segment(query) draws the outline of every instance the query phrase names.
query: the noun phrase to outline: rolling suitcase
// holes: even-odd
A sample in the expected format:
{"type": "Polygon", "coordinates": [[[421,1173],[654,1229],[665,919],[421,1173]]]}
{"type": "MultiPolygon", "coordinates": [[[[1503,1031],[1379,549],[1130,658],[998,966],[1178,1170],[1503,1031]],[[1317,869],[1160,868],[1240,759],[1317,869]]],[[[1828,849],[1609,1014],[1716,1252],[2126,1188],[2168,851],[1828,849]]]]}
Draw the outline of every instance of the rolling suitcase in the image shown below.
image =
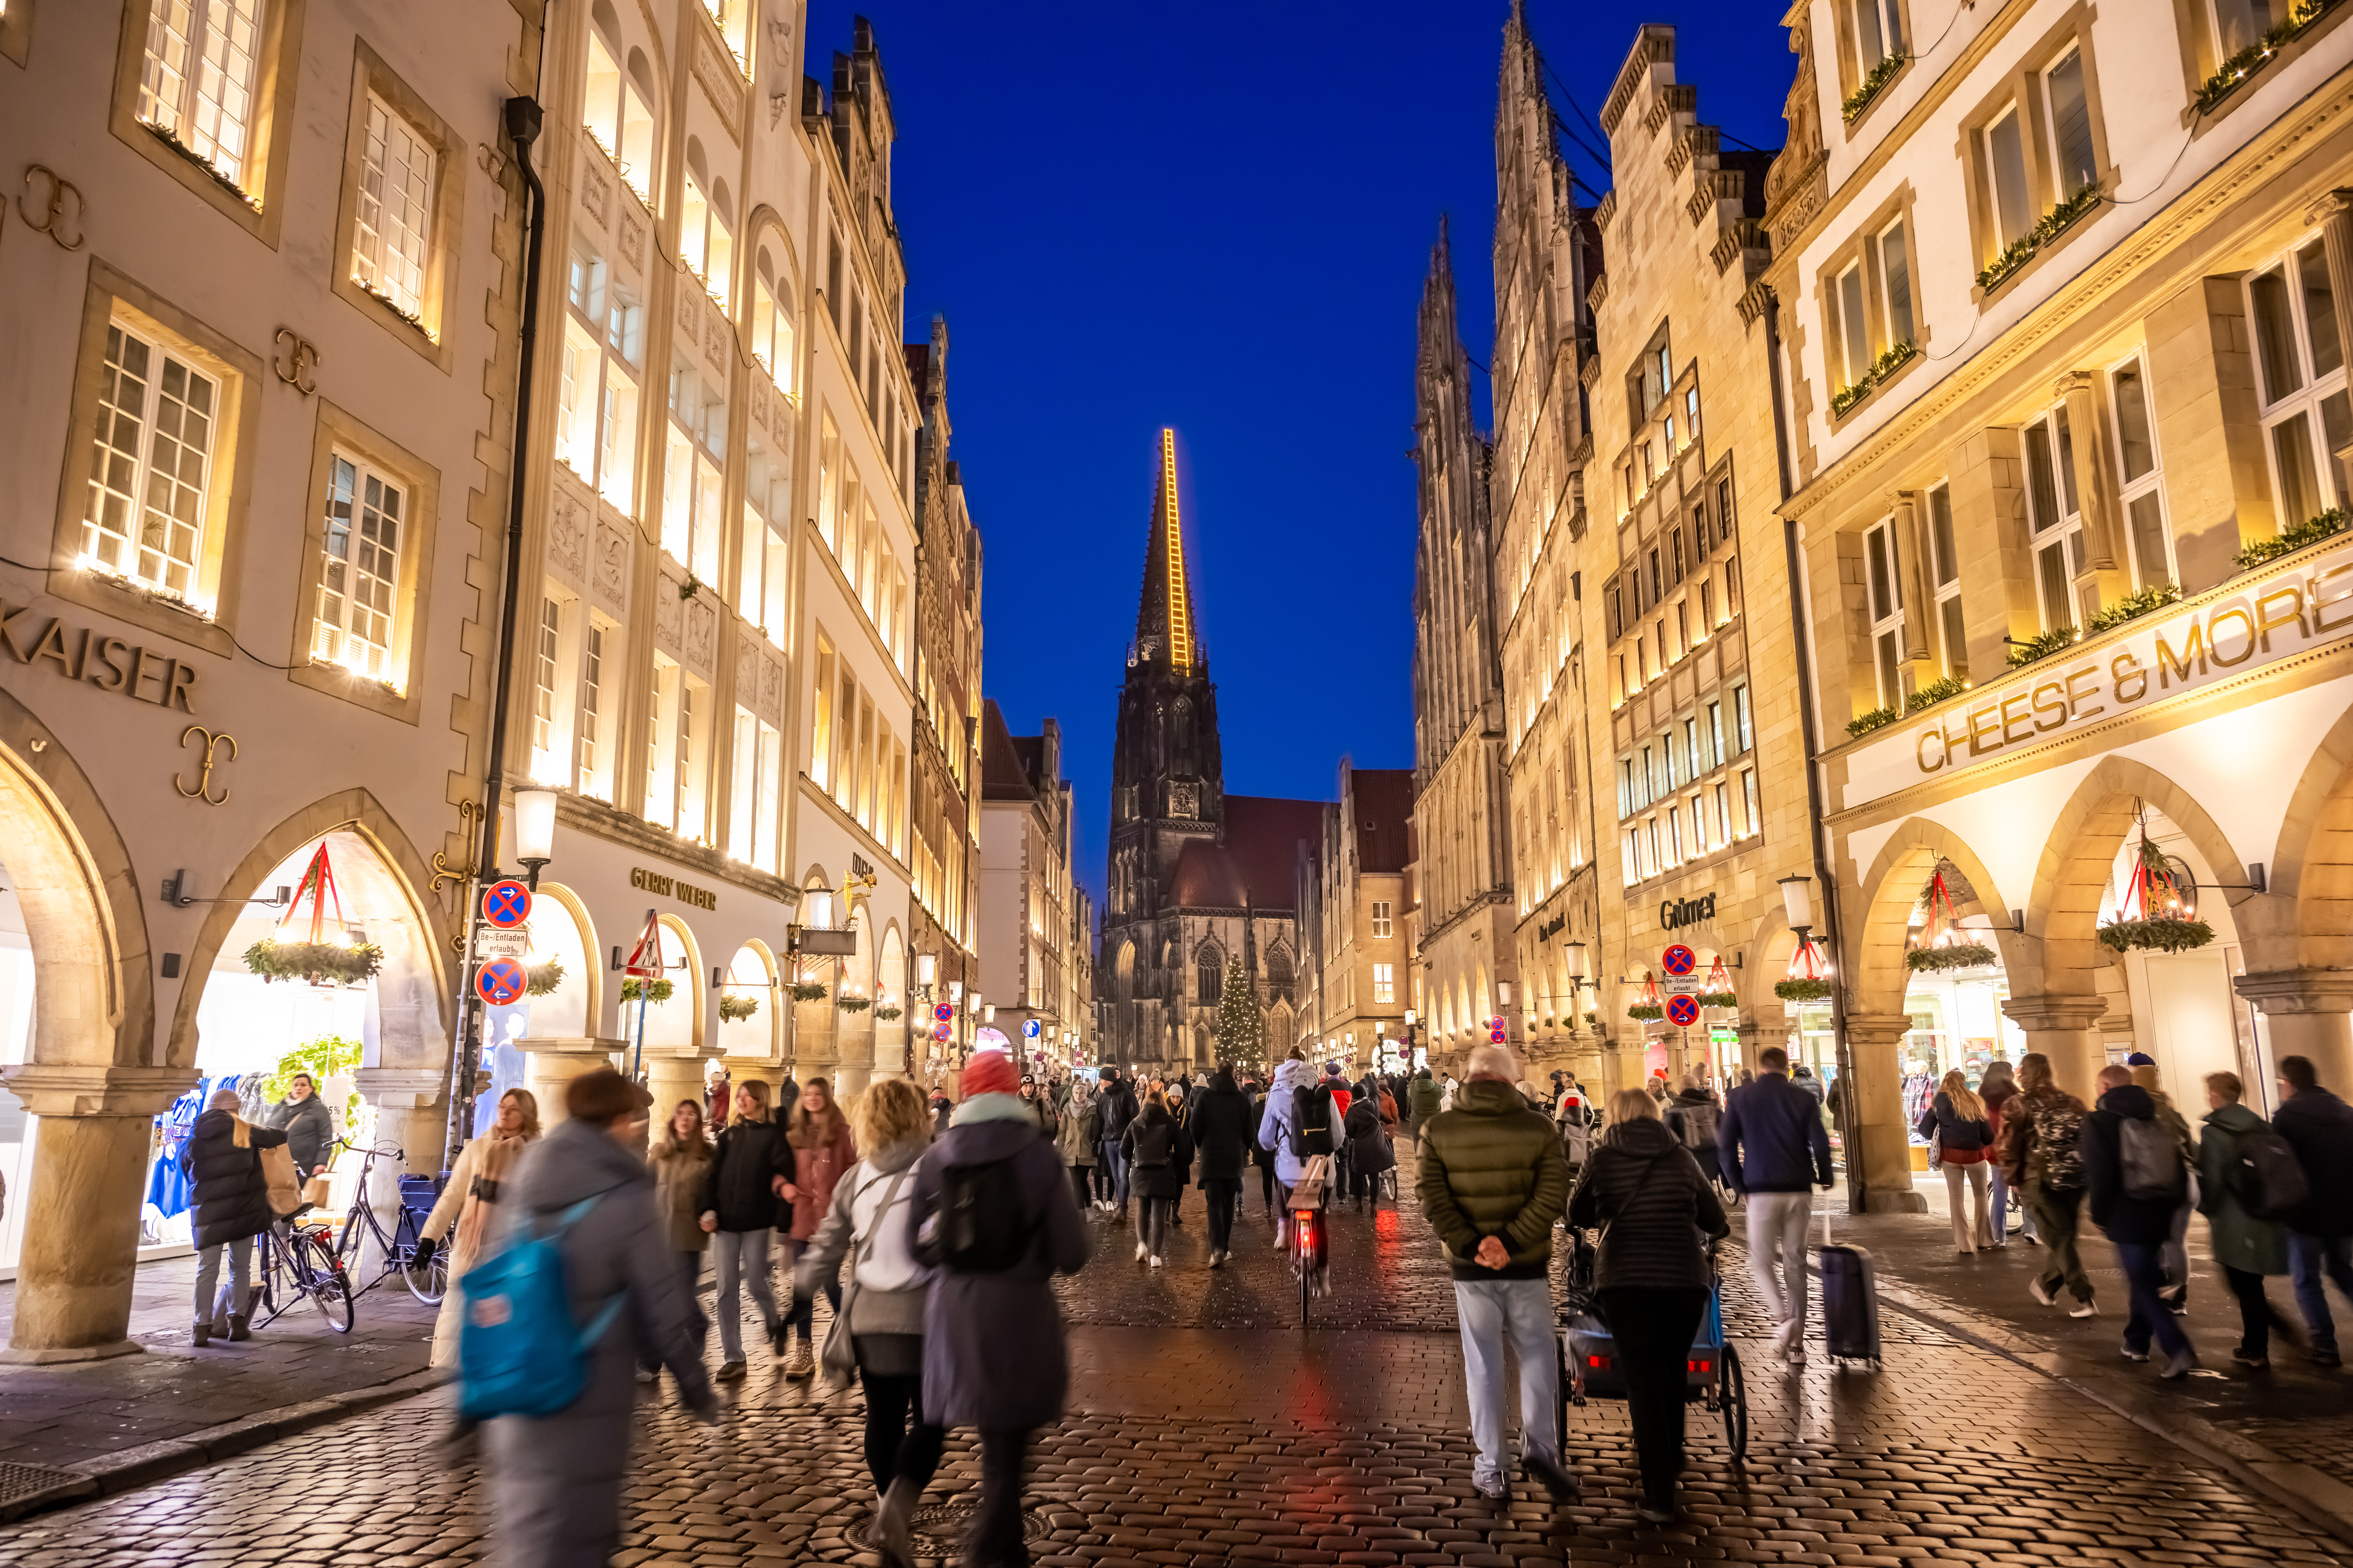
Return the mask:
{"type": "Polygon", "coordinates": [[[1824,1210],[1824,1242],[1820,1250],[1818,1268],[1827,1354],[1835,1369],[1849,1362],[1862,1362],[1876,1372],[1882,1363],[1879,1310],[1873,1258],[1865,1247],[1835,1245],[1831,1241],[1830,1213],[1824,1210]]]}

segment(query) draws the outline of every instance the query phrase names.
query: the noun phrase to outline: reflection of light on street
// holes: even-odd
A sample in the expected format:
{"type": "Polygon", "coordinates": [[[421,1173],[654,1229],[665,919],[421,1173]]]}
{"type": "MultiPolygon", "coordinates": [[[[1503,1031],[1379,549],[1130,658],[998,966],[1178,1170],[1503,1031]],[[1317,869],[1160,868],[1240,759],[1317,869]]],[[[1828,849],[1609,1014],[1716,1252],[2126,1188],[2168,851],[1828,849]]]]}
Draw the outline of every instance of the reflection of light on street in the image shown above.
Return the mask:
{"type": "Polygon", "coordinates": [[[1374,1220],[1377,1237],[1384,1243],[1395,1244],[1401,1237],[1401,1228],[1398,1210],[1376,1210],[1374,1220]]]}

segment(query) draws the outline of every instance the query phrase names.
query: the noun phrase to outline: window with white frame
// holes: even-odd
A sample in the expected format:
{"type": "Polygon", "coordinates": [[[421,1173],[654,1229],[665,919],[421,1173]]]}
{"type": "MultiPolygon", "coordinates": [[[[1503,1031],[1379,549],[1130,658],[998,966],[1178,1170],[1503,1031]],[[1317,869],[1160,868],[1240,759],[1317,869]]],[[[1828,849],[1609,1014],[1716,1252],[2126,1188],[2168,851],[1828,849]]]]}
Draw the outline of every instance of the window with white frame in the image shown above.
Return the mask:
{"type": "Polygon", "coordinates": [[[646,727],[645,815],[648,820],[667,827],[676,826],[676,784],[673,713],[681,679],[681,671],[675,661],[658,652],[654,657],[646,727]]]}
{"type": "Polygon", "coordinates": [[[747,77],[751,74],[750,35],[753,0],[703,0],[705,7],[717,26],[740,71],[747,77]]]}
{"type": "Polygon", "coordinates": [[[2212,0],[2211,12],[2220,59],[2226,59],[2263,42],[2265,34],[2290,22],[2296,0],[2212,0]]]}
{"type": "Polygon", "coordinates": [[[1396,998],[1393,964],[1377,962],[1373,966],[1373,1003],[1377,1005],[1394,1005],[1396,998]]]}
{"type": "Polygon", "coordinates": [[[393,661],[406,493],[403,488],[364,463],[338,452],[331,455],[319,591],[310,657],[396,686],[405,685],[406,671],[396,668],[393,661]]]}
{"type": "Polygon", "coordinates": [[[1392,904],[1391,900],[1371,900],[1372,936],[1378,939],[1388,939],[1394,935],[1392,904]]]}
{"type": "Polygon", "coordinates": [[[1967,637],[1962,608],[1960,574],[1948,485],[1939,485],[1928,490],[1926,500],[1936,630],[1944,675],[1966,680],[1968,677],[1967,637]]]}
{"type": "Polygon", "coordinates": [[[210,482],[222,412],[223,386],[218,378],[197,367],[185,347],[118,317],[109,327],[99,393],[90,488],[78,563],[210,610],[199,602],[211,496],[210,482]]]}
{"type": "Polygon", "coordinates": [[[2099,180],[2082,49],[2068,48],[2042,76],[2051,142],[2052,184],[2056,199],[2063,203],[2099,180]]]}
{"type": "Polygon", "coordinates": [[[611,731],[617,716],[607,711],[613,692],[613,679],[618,669],[617,628],[592,615],[585,627],[574,741],[574,778],[579,794],[610,802],[613,796],[611,731]]]}
{"type": "Polygon", "coordinates": [[[645,325],[643,303],[615,281],[603,258],[584,247],[574,250],[567,276],[567,304],[555,437],[555,456],[619,510],[636,516],[635,487],[645,325]]]}
{"type": "Polygon", "coordinates": [[[764,814],[762,807],[775,802],[776,786],[771,772],[775,764],[764,744],[764,736],[776,733],[751,711],[739,706],[735,709],[732,749],[732,775],[729,804],[728,852],[738,860],[758,864],[764,850],[771,866],[775,859],[773,811],[764,814]]]}
{"type": "Polygon", "coordinates": [[[2085,600],[2079,608],[2074,584],[2086,574],[2086,562],[2072,435],[2063,404],[2034,420],[2022,433],[2027,471],[2031,545],[2044,630],[2075,626],[2097,606],[2090,601],[2096,586],[2084,585],[2085,600]]]}
{"type": "Polygon", "coordinates": [[[1890,58],[1900,58],[1906,53],[1899,0],[1848,0],[1842,8],[1847,11],[1853,41],[1858,83],[1890,58]]]}
{"type": "Polygon", "coordinates": [[[2353,504],[2346,471],[2335,454],[2353,442],[2353,406],[2349,406],[2344,349],[2322,243],[2316,237],[2248,277],[2246,286],[2256,349],[2258,397],[2274,484],[2278,528],[2283,532],[2333,507],[2353,504]]]}
{"type": "Polygon", "coordinates": [[[670,418],[666,434],[660,540],[661,547],[703,584],[719,581],[725,521],[721,510],[724,472],[718,458],[726,440],[727,415],[723,388],[712,388],[683,357],[674,360],[670,386],[670,418]]]}
{"type": "Polygon", "coordinates": [[[752,351],[779,390],[790,397],[797,396],[795,378],[797,366],[795,332],[786,295],[780,289],[769,251],[763,246],[757,254],[753,287],[753,307],[751,320],[752,351]]]}
{"type": "Polygon", "coordinates": [[[557,597],[543,594],[533,637],[533,690],[530,734],[532,777],[538,782],[554,784],[563,782],[556,769],[565,606],[557,597]]]}
{"type": "Polygon", "coordinates": [[[1905,224],[1900,219],[1881,230],[1874,239],[1879,261],[1878,280],[1885,350],[1914,342],[1917,338],[1905,224]]]}
{"type": "Polygon", "coordinates": [[[1746,816],[1746,836],[1753,836],[1761,831],[1761,818],[1757,775],[1755,770],[1744,770],[1740,776],[1746,816]]]}
{"type": "Polygon", "coordinates": [[[255,90],[261,41],[262,0],[156,0],[150,8],[137,114],[140,120],[164,132],[244,192],[253,190],[256,172],[249,167],[255,113],[255,90]]]}
{"type": "Polygon", "coordinates": [[[1874,357],[1871,345],[1865,310],[1865,282],[1862,264],[1858,260],[1839,274],[1835,287],[1842,358],[1839,372],[1841,385],[1852,386],[1862,384],[1868,377],[1874,357]]]}
{"type": "Polygon", "coordinates": [[[1900,709],[1904,706],[1908,678],[1904,658],[1905,621],[1896,532],[1891,518],[1867,528],[1864,539],[1864,584],[1879,707],[1900,709]]]}
{"type": "Polygon", "coordinates": [[[689,168],[684,178],[681,212],[680,253],[684,262],[723,311],[732,307],[732,204],[724,179],[706,179],[701,142],[690,138],[689,168]]]}
{"type": "Polygon", "coordinates": [[[1745,753],[1753,748],[1754,739],[1749,689],[1744,684],[1734,689],[1734,704],[1739,752],[1745,753]]]}
{"type": "Polygon", "coordinates": [[[812,722],[808,773],[810,780],[818,789],[834,793],[835,709],[835,676],[837,658],[834,643],[820,630],[818,635],[813,700],[811,704],[812,722]]]}
{"type": "Polygon", "coordinates": [[[1981,132],[1984,170],[1988,183],[1988,208],[1993,219],[1993,249],[1996,255],[2026,237],[2038,219],[2029,183],[2025,136],[2020,107],[2014,100],[1999,111],[1981,132]]]}
{"type": "Polygon", "coordinates": [[[366,107],[353,263],[354,280],[411,320],[422,318],[429,253],[433,182],[436,157],[433,146],[411,123],[371,92],[366,107]]]}
{"type": "Polygon", "coordinates": [[[2163,496],[2161,468],[2142,358],[2137,355],[2109,371],[2108,383],[2117,436],[2120,495],[2135,588],[2143,590],[2178,581],[2163,496]]]}
{"type": "Polygon", "coordinates": [[[650,105],[655,101],[650,68],[643,50],[626,47],[607,8],[598,8],[607,14],[596,16],[589,34],[584,100],[584,124],[617,165],[623,178],[641,200],[649,201],[655,165],[655,121],[650,105]]]}

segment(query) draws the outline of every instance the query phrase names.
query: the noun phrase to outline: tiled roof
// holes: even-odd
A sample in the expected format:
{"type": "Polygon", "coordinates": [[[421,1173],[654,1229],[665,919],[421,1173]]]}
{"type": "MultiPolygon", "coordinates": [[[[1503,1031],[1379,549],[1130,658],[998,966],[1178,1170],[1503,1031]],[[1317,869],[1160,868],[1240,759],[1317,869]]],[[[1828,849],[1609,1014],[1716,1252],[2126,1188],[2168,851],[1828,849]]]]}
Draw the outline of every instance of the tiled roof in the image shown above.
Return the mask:
{"type": "Polygon", "coordinates": [[[1359,872],[1402,872],[1409,860],[1409,820],[1414,798],[1412,769],[1356,770],[1351,770],[1350,780],[1356,820],[1357,862],[1359,872]]]}
{"type": "Polygon", "coordinates": [[[994,699],[984,699],[980,742],[984,800],[1028,801],[1036,798],[1030,777],[994,699]]]}

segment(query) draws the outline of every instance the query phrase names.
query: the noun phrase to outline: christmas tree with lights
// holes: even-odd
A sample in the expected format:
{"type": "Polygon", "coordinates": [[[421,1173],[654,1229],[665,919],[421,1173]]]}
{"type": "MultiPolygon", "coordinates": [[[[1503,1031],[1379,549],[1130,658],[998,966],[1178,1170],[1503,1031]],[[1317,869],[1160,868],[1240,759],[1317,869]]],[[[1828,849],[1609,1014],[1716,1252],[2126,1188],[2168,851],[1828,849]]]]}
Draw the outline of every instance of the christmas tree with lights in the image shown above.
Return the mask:
{"type": "Polygon", "coordinates": [[[1240,1068],[1263,1069],[1265,1052],[1263,1021],[1254,990],[1238,957],[1230,960],[1222,984],[1217,1028],[1218,1062],[1240,1068]]]}

